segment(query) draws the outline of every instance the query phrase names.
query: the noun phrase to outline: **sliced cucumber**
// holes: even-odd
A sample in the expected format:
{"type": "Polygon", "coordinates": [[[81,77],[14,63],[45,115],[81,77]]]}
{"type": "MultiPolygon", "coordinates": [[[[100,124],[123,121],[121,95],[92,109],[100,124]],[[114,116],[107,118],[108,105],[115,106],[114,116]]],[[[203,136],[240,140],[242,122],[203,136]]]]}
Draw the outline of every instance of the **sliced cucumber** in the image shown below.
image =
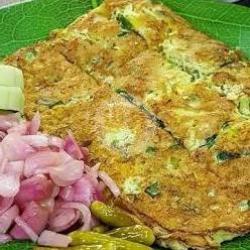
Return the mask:
{"type": "Polygon", "coordinates": [[[14,67],[7,65],[0,65],[0,86],[13,87],[19,87],[22,91],[24,87],[24,81],[22,71],[14,67]]]}
{"type": "Polygon", "coordinates": [[[24,101],[25,99],[21,88],[19,87],[11,87],[1,86],[0,84],[0,110],[4,110],[17,111],[23,113],[24,105],[24,101]]]}

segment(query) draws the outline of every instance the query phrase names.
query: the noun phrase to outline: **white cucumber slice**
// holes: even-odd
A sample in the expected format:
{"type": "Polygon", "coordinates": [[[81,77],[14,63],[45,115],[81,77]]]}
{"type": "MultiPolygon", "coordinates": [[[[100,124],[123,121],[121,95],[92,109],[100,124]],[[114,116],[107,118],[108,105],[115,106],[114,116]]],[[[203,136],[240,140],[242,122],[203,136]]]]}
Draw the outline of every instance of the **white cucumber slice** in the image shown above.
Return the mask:
{"type": "Polygon", "coordinates": [[[17,68],[7,65],[0,65],[0,86],[13,87],[18,87],[22,89],[23,91],[24,86],[24,82],[23,75],[22,71],[17,68]]]}
{"type": "Polygon", "coordinates": [[[19,87],[12,87],[0,86],[0,110],[18,111],[19,112],[23,113],[24,107],[24,103],[25,99],[21,88],[19,87]]]}

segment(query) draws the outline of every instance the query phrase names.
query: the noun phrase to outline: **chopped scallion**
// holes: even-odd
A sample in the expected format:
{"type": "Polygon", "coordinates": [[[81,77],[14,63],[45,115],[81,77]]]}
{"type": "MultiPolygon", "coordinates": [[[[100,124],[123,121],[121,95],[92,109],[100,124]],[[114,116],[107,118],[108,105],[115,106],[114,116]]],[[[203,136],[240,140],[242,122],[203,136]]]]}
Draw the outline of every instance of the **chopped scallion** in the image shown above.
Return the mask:
{"type": "Polygon", "coordinates": [[[239,111],[242,115],[249,116],[250,116],[250,97],[245,96],[240,98],[239,106],[238,109],[239,107],[239,111]]]}
{"type": "Polygon", "coordinates": [[[160,186],[158,182],[155,182],[153,183],[145,189],[145,192],[153,198],[159,195],[160,193],[160,186]]]}
{"type": "Polygon", "coordinates": [[[53,108],[55,106],[64,104],[63,103],[63,102],[59,100],[47,98],[43,98],[37,101],[39,102],[36,102],[40,105],[46,106],[50,108],[53,108]]]}
{"type": "Polygon", "coordinates": [[[241,157],[240,156],[240,154],[238,153],[234,153],[223,151],[222,151],[218,153],[217,156],[216,155],[218,161],[222,161],[231,160],[237,158],[241,157]]]}

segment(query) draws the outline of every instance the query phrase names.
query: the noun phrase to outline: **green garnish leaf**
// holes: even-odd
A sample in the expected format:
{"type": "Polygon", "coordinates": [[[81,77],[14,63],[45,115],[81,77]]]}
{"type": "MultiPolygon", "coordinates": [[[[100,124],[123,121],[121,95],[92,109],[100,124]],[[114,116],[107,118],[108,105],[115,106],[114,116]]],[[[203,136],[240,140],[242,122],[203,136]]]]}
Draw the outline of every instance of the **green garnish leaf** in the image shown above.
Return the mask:
{"type": "MultiPolygon", "coordinates": [[[[0,56],[5,56],[14,52],[18,49],[27,46],[36,42],[47,38],[52,30],[65,27],[69,24],[92,8],[92,3],[96,4],[90,0],[75,0],[71,1],[67,0],[37,0],[35,1],[15,1],[16,3],[23,2],[24,3],[11,6],[7,8],[0,9],[0,56]]],[[[96,0],[97,4],[101,2],[101,0],[96,0]]]]}
{"type": "Polygon", "coordinates": [[[98,6],[97,0],[91,0],[92,5],[92,9],[93,8],[99,7],[98,6]]]}
{"type": "Polygon", "coordinates": [[[238,108],[240,113],[243,115],[248,116],[250,116],[250,97],[246,96],[242,97],[241,96],[238,108]]]}
{"type": "Polygon", "coordinates": [[[240,154],[238,153],[234,153],[223,151],[222,151],[218,153],[216,157],[218,161],[223,161],[235,159],[240,157],[240,154]]]}
{"type": "Polygon", "coordinates": [[[47,98],[43,98],[39,100],[38,100],[37,104],[49,107],[50,108],[52,108],[58,105],[62,105],[64,103],[60,100],[53,99],[47,98]]]}
{"type": "Polygon", "coordinates": [[[249,235],[245,237],[239,237],[235,239],[232,241],[224,242],[220,248],[220,250],[248,250],[250,249],[249,245],[250,247],[250,239],[249,235]]]}
{"type": "Polygon", "coordinates": [[[149,186],[145,189],[145,192],[153,198],[159,195],[160,193],[160,186],[158,182],[155,182],[149,186]]]}
{"type": "Polygon", "coordinates": [[[159,0],[152,0],[150,1],[154,4],[161,4],[161,1],[159,0]]]}
{"type": "Polygon", "coordinates": [[[10,242],[0,246],[0,249],[3,250],[30,250],[34,249],[34,244],[32,242],[28,241],[12,241],[10,242]]]}

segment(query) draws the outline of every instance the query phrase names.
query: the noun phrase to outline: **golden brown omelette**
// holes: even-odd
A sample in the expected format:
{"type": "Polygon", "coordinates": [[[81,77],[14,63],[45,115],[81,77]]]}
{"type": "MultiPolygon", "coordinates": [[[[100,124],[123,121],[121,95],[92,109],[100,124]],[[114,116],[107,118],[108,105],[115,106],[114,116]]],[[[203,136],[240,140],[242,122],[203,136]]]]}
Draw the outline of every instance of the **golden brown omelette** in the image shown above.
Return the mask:
{"type": "Polygon", "coordinates": [[[163,5],[152,3],[148,0],[106,0],[101,6],[80,18],[64,30],[53,32],[49,40],[21,50],[5,59],[5,63],[11,64],[23,70],[26,82],[25,92],[26,98],[25,112],[29,118],[38,110],[41,114],[43,130],[48,133],[63,136],[71,129],[80,144],[88,145],[94,161],[101,161],[101,166],[117,183],[122,191],[121,197],[114,201],[116,205],[125,208],[139,217],[142,221],[153,229],[161,246],[182,250],[192,247],[196,249],[216,248],[224,241],[248,233],[250,229],[250,118],[250,64],[237,52],[195,30],[185,21],[163,5]]]}

